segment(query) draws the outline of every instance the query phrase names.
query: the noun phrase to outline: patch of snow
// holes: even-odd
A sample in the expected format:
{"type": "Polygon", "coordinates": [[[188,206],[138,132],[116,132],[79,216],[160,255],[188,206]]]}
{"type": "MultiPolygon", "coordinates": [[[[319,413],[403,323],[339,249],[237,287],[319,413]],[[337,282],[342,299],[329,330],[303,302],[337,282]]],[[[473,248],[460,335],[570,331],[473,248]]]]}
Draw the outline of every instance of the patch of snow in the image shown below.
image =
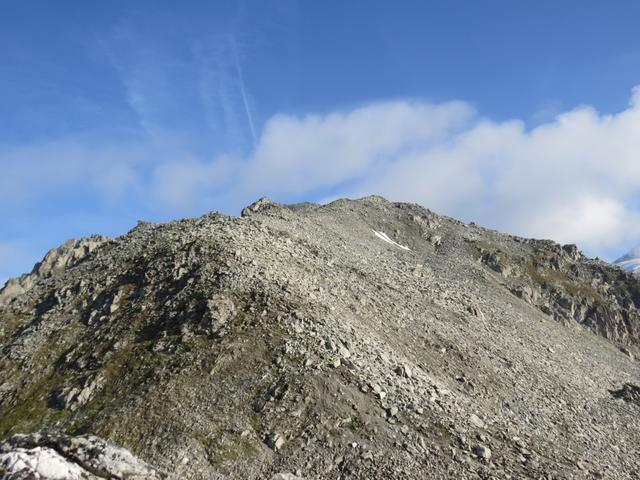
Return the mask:
{"type": "Polygon", "coordinates": [[[396,242],[391,239],[383,232],[379,232],[375,230],[372,230],[376,236],[386,242],[396,246],[404,250],[410,251],[409,250],[411,249],[408,247],[400,244],[396,242]]]}
{"type": "Polygon", "coordinates": [[[640,271],[640,246],[637,246],[625,255],[614,262],[614,265],[618,266],[627,272],[631,272],[640,271]]]}
{"type": "Polygon", "coordinates": [[[17,449],[11,452],[0,455],[0,464],[8,476],[15,474],[28,472],[37,475],[37,478],[45,478],[48,480],[80,480],[88,477],[88,472],[76,464],[68,461],[54,450],[49,448],[36,447],[32,449],[17,449]]]}
{"type": "Polygon", "coordinates": [[[636,259],[631,259],[633,260],[620,261],[615,264],[617,265],[625,271],[628,272],[633,272],[639,269],[640,269],[640,258],[636,259]]]}

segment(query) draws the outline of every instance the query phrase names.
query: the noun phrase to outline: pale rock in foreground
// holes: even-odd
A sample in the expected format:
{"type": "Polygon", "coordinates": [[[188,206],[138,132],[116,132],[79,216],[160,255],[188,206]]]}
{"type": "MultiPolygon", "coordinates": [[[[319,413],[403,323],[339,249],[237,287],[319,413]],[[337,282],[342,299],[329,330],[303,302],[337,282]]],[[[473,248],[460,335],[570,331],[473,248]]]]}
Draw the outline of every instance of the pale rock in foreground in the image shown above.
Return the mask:
{"type": "Polygon", "coordinates": [[[0,478],[4,480],[25,480],[29,479],[52,480],[95,480],[99,479],[124,480],[159,480],[165,477],[156,470],[137,459],[126,449],[115,447],[94,436],[85,436],[73,437],[57,433],[37,433],[28,435],[16,435],[0,442],[0,478]]]}

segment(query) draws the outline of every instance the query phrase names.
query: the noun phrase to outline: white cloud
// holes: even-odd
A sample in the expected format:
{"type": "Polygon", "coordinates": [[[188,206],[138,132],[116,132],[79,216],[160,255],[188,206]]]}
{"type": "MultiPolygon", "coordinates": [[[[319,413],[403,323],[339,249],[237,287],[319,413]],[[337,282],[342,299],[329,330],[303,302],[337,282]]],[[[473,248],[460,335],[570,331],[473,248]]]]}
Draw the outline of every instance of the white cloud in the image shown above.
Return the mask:
{"type": "Polygon", "coordinates": [[[89,140],[65,142],[0,151],[3,174],[0,180],[0,200],[23,198],[46,198],[50,192],[79,187],[94,189],[102,197],[126,199],[133,194],[176,216],[214,209],[234,209],[266,194],[280,201],[380,194],[395,200],[418,202],[434,210],[512,233],[576,243],[594,254],[640,240],[640,88],[635,88],[628,108],[614,115],[604,115],[587,106],[559,114],[550,121],[528,130],[521,120],[495,122],[482,117],[466,102],[434,104],[404,101],[377,103],[342,112],[303,116],[275,115],[267,122],[252,153],[243,157],[197,155],[189,147],[180,148],[180,136],[163,139],[161,146],[153,143],[106,144],[89,140]]]}
{"type": "Polygon", "coordinates": [[[121,196],[138,184],[140,179],[135,170],[144,165],[156,150],[146,145],[130,143],[107,144],[86,138],[72,140],[63,140],[25,146],[0,149],[0,202],[25,202],[51,194],[82,188],[96,191],[110,198],[121,196]]]}
{"type": "Polygon", "coordinates": [[[399,200],[415,201],[442,212],[522,235],[551,238],[561,242],[576,242],[582,247],[595,252],[640,238],[640,213],[636,206],[640,197],[640,89],[635,89],[629,108],[615,115],[602,115],[589,107],[581,107],[558,115],[551,121],[528,131],[522,121],[494,122],[479,117],[464,103],[434,105],[400,102],[376,104],[347,113],[299,118],[279,115],[270,121],[242,175],[246,186],[258,194],[265,190],[274,195],[300,194],[328,187],[338,187],[336,195],[358,196],[375,193],[399,200]]]}
{"type": "Polygon", "coordinates": [[[460,129],[472,114],[471,107],[460,102],[431,105],[399,101],[371,105],[345,113],[333,113],[326,115],[311,115],[301,118],[282,115],[275,116],[267,123],[254,154],[250,158],[245,185],[253,190],[277,185],[280,194],[299,194],[318,188],[331,187],[344,181],[371,175],[371,170],[394,162],[417,149],[424,149],[446,139],[447,135],[460,129]]]}

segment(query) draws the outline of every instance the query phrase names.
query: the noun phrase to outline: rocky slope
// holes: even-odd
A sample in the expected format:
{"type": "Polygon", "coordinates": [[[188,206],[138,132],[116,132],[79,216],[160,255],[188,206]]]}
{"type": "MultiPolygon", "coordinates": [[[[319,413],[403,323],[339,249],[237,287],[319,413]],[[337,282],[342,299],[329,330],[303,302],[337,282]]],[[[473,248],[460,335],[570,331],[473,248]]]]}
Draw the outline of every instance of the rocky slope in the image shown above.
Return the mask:
{"type": "Polygon", "coordinates": [[[640,283],[617,267],[583,257],[574,246],[510,236],[437,215],[421,207],[370,197],[356,201],[340,200],[325,206],[309,204],[282,206],[263,200],[244,210],[242,219],[215,213],[167,224],[142,223],[119,239],[104,239],[45,274],[23,277],[20,290],[8,285],[0,296],[0,437],[46,429],[74,435],[94,434],[125,448],[176,478],[266,478],[293,475],[308,479],[365,478],[639,478],[640,370],[634,358],[640,351],[640,283]]]}

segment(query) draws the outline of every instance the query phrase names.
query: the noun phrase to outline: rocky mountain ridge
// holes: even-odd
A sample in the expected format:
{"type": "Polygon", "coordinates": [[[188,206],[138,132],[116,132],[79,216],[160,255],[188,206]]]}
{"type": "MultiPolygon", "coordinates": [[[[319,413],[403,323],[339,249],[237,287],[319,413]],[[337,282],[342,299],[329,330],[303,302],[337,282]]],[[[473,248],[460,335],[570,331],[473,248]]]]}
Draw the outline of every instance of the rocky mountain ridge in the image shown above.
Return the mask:
{"type": "Polygon", "coordinates": [[[246,208],[241,219],[216,213],[166,224],[142,223],[119,239],[99,238],[91,248],[80,241],[66,251],[81,249],[82,254],[44,264],[60,266],[7,285],[0,295],[0,437],[46,429],[73,435],[95,434],[130,450],[148,463],[179,478],[269,478],[286,472],[304,478],[634,478],[640,474],[637,452],[638,439],[639,331],[640,284],[634,277],[603,262],[586,258],[573,246],[514,237],[438,215],[419,206],[370,197],[356,201],[340,200],[327,205],[279,205],[263,199],[246,208]]]}
{"type": "Polygon", "coordinates": [[[57,271],[69,268],[79,262],[92,251],[106,242],[112,240],[109,236],[95,235],[90,237],[78,240],[74,239],[70,239],[61,246],[50,250],[41,261],[36,264],[30,273],[22,275],[19,277],[9,279],[0,291],[0,306],[7,303],[28,291],[37,281],[51,276],[57,271]]]}

